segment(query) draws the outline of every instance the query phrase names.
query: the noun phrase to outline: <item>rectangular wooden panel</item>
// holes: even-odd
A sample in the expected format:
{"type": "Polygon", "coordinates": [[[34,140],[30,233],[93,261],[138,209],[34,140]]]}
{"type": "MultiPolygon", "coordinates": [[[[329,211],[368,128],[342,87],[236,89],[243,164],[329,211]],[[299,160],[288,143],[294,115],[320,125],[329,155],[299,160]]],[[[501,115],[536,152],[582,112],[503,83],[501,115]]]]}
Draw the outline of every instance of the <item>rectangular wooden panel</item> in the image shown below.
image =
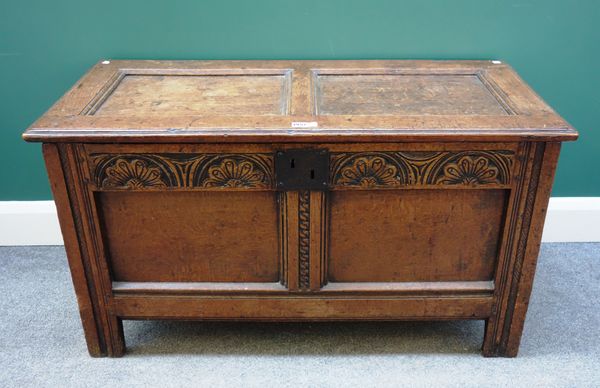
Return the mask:
{"type": "Polygon", "coordinates": [[[327,320],[414,320],[433,319],[437,320],[450,319],[482,319],[490,316],[493,300],[491,296],[468,297],[464,296],[382,298],[373,297],[339,298],[326,298],[300,297],[276,298],[268,297],[260,298],[248,296],[227,298],[176,296],[167,295],[159,296],[144,296],[124,295],[113,298],[113,308],[120,317],[138,319],[158,319],[162,318],[192,320],[197,319],[269,320],[282,321],[291,320],[310,321],[327,320]]]}
{"type": "Polygon", "coordinates": [[[281,115],[287,113],[289,96],[288,76],[284,75],[171,75],[167,74],[151,75],[127,74],[117,81],[108,94],[87,114],[102,115],[136,116],[152,114],[181,115],[244,115],[281,115]]]}
{"type": "Polygon", "coordinates": [[[113,280],[138,282],[279,282],[278,223],[275,192],[104,192],[96,194],[105,242],[113,280]]]}
{"type": "Polygon", "coordinates": [[[507,190],[433,190],[348,191],[331,193],[330,204],[330,225],[328,271],[328,282],[408,282],[431,281],[475,281],[492,280],[500,241],[507,190]]]}
{"type": "Polygon", "coordinates": [[[317,79],[316,94],[316,113],[324,115],[507,115],[507,111],[476,74],[455,75],[451,74],[420,75],[389,74],[359,75],[350,74],[346,75],[319,75],[317,79]]]}

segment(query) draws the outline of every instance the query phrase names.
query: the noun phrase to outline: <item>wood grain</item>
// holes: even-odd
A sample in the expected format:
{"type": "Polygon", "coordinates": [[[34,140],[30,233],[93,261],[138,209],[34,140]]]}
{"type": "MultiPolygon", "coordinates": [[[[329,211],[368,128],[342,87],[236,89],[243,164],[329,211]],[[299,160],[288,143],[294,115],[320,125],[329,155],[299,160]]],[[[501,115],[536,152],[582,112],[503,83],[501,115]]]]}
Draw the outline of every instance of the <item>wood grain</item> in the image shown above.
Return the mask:
{"type": "Polygon", "coordinates": [[[142,116],[168,114],[173,115],[207,114],[218,115],[246,114],[265,115],[276,115],[287,114],[289,103],[288,96],[285,92],[287,88],[287,77],[282,75],[143,75],[128,74],[122,77],[109,95],[87,114],[107,116],[142,116]]]}
{"type": "Polygon", "coordinates": [[[43,144],[43,153],[61,228],[74,287],[89,354],[94,357],[106,355],[106,343],[103,332],[98,303],[95,294],[94,284],[89,274],[89,265],[84,258],[78,239],[78,233],[76,226],[77,208],[72,208],[68,190],[67,180],[64,175],[61,157],[57,146],[53,144],[43,144]]]}
{"type": "Polygon", "coordinates": [[[507,111],[502,104],[486,87],[477,74],[454,75],[388,74],[386,75],[322,75],[317,78],[317,96],[316,113],[323,115],[467,115],[508,115],[507,111]]]}
{"type": "Polygon", "coordinates": [[[406,192],[384,191],[348,191],[330,193],[330,219],[328,267],[328,282],[390,282],[491,280],[494,273],[498,251],[506,192],[502,190],[484,191],[411,190],[406,192]]]}
{"type": "Polygon", "coordinates": [[[113,192],[101,194],[97,197],[113,279],[117,281],[144,282],[277,282],[280,276],[279,267],[277,216],[274,192],[250,192],[240,193],[228,192],[166,193],[162,192],[142,193],[113,192]]]}
{"type": "Polygon", "coordinates": [[[444,297],[368,298],[318,298],[298,297],[276,298],[254,298],[250,297],[236,298],[200,297],[164,296],[160,297],[116,296],[113,300],[113,310],[120,316],[131,319],[144,319],[225,320],[223,319],[282,321],[290,320],[301,321],[336,320],[412,320],[481,319],[489,316],[492,303],[492,297],[444,297]]]}

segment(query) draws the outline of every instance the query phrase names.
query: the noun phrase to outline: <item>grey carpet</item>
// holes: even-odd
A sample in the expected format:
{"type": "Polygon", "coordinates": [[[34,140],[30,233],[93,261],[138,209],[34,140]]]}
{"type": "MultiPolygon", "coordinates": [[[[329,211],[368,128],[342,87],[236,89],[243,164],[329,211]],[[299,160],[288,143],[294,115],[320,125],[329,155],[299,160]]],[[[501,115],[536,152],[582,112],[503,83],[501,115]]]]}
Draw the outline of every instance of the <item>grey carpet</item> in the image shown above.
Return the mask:
{"type": "Polygon", "coordinates": [[[340,386],[438,386],[475,387],[495,386],[554,387],[600,387],[600,311],[598,304],[600,285],[600,244],[545,244],[543,246],[520,354],[517,359],[485,359],[479,354],[484,326],[480,321],[423,323],[328,323],[310,324],[126,322],[125,329],[128,352],[122,359],[92,359],[87,354],[63,247],[0,247],[0,387],[189,386],[299,387],[340,386]]]}

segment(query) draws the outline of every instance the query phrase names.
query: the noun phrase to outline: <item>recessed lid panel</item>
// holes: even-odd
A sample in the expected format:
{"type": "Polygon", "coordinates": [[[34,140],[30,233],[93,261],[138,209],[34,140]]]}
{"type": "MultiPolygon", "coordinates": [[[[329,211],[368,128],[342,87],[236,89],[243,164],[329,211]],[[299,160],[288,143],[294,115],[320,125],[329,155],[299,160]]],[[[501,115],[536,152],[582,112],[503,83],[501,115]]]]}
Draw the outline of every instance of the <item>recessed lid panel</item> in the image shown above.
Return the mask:
{"type": "Polygon", "coordinates": [[[288,113],[288,77],[284,75],[186,75],[168,74],[148,75],[124,74],[116,80],[114,85],[91,106],[87,114],[99,116],[135,116],[152,114],[175,115],[279,115],[288,113]]]}
{"type": "Polygon", "coordinates": [[[317,76],[316,101],[316,113],[324,115],[507,115],[508,111],[477,74],[455,75],[449,74],[383,74],[359,75],[321,75],[317,76]]]}

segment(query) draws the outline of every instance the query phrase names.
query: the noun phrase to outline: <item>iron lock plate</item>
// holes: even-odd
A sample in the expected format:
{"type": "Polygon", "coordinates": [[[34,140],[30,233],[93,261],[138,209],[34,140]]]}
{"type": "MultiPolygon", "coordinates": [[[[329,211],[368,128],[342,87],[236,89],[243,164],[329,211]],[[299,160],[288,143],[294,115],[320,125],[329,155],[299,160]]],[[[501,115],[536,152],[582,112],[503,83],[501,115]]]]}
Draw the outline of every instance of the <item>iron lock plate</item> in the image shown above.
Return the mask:
{"type": "Polygon", "coordinates": [[[329,152],[325,149],[290,149],[292,150],[277,151],[275,157],[275,168],[276,188],[281,191],[300,190],[308,190],[323,191],[328,189],[329,171],[329,152]]]}

